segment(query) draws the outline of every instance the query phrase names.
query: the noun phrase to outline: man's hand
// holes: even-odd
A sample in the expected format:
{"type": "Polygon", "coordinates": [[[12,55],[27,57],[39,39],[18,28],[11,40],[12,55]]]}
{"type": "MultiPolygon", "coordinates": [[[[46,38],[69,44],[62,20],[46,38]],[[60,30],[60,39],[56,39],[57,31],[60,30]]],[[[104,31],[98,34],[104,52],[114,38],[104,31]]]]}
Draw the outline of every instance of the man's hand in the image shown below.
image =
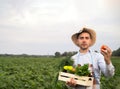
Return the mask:
{"type": "Polygon", "coordinates": [[[101,53],[104,57],[106,64],[108,64],[109,65],[111,61],[110,59],[111,59],[112,52],[110,48],[108,46],[105,45],[101,46],[101,50],[100,48],[101,53]]]}
{"type": "Polygon", "coordinates": [[[69,86],[74,87],[76,86],[76,82],[74,78],[70,78],[70,81],[68,81],[65,83],[69,86]]]}

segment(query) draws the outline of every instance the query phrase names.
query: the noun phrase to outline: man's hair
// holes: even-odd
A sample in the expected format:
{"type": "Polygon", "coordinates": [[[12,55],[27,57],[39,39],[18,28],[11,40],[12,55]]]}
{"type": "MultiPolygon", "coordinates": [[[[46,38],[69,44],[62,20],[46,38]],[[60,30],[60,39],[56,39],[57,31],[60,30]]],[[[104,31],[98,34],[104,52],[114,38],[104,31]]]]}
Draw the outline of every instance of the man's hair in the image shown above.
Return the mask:
{"type": "Polygon", "coordinates": [[[83,33],[88,33],[89,34],[91,39],[92,39],[91,33],[87,31],[88,29],[87,28],[83,28],[83,30],[78,34],[77,35],[77,40],[79,36],[79,35],[83,33]]]}

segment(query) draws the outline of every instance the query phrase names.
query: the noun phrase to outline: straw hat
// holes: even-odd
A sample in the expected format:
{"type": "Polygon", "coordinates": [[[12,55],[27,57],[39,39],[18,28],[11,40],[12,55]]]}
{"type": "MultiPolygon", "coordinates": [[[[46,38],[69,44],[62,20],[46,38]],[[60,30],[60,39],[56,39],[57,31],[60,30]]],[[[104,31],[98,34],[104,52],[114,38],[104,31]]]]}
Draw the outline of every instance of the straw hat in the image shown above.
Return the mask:
{"type": "Polygon", "coordinates": [[[74,44],[78,46],[77,41],[77,39],[78,35],[84,32],[85,32],[89,33],[91,37],[91,41],[92,41],[90,45],[90,46],[94,45],[94,44],[96,40],[96,32],[94,30],[87,28],[83,28],[83,29],[79,31],[79,32],[72,35],[71,38],[74,44]]]}

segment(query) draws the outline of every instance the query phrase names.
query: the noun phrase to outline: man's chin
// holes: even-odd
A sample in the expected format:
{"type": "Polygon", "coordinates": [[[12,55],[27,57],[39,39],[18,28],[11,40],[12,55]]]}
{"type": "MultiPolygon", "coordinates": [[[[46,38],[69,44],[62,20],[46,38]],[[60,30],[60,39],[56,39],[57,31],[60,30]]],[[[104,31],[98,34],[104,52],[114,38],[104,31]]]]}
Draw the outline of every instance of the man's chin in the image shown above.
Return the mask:
{"type": "Polygon", "coordinates": [[[87,50],[89,48],[87,47],[81,47],[82,50],[87,50]]]}

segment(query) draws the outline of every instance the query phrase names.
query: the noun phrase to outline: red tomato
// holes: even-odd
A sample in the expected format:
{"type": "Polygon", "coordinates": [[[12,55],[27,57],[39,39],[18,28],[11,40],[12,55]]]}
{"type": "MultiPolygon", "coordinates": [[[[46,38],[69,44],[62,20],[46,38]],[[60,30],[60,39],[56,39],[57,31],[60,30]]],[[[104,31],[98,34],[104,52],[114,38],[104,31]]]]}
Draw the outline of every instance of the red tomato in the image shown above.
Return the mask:
{"type": "Polygon", "coordinates": [[[103,44],[101,47],[101,49],[106,50],[106,48],[103,44]]]}

